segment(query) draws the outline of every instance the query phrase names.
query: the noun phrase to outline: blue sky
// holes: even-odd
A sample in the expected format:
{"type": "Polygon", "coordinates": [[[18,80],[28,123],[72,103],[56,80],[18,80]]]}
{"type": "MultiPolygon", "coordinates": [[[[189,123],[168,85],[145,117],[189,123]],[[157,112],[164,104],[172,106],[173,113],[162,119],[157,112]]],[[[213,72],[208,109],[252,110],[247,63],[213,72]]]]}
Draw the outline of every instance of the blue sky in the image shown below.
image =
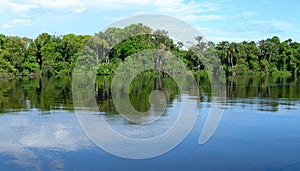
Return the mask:
{"type": "Polygon", "coordinates": [[[300,1],[296,0],[291,0],[287,1],[281,0],[223,0],[201,1],[175,0],[76,0],[0,0],[0,33],[7,35],[11,35],[24,36],[34,38],[44,31],[50,34],[62,35],[67,33],[84,34],[92,34],[101,30],[117,20],[126,17],[141,14],[161,14],[168,15],[182,19],[196,28],[209,40],[216,42],[225,40],[232,41],[254,40],[255,41],[278,35],[282,41],[291,38],[295,41],[300,42],[300,1]]]}

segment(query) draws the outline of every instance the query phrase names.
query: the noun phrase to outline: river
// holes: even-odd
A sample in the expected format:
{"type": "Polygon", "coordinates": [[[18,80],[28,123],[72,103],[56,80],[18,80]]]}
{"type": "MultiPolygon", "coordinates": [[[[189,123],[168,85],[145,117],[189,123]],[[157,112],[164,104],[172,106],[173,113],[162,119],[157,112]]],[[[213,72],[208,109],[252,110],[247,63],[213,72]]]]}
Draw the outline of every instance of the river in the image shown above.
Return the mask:
{"type": "MultiPolygon", "coordinates": [[[[214,95],[207,78],[198,79],[199,101],[197,119],[191,131],[183,141],[171,150],[161,155],[147,159],[132,160],[113,155],[105,151],[90,140],[80,125],[72,102],[72,80],[69,76],[61,78],[34,78],[0,79],[0,170],[151,170],[264,170],[268,171],[295,170],[300,170],[300,78],[273,78],[230,77],[226,78],[226,100],[222,119],[212,137],[204,144],[198,144],[199,137],[209,113],[214,95]]],[[[163,115],[156,120],[157,124],[139,125],[128,121],[119,115],[112,100],[111,85],[111,77],[98,77],[96,80],[95,97],[99,110],[99,117],[103,117],[111,127],[127,137],[136,138],[145,138],[159,135],[168,130],[170,123],[175,123],[180,106],[181,93],[176,86],[173,79],[167,78],[162,79],[158,87],[165,92],[167,99],[167,104],[163,115]]],[[[131,85],[130,100],[135,110],[143,112],[149,110],[150,105],[147,100],[151,92],[157,88],[157,82],[154,78],[146,76],[135,80],[131,85]]],[[[195,97],[186,92],[185,96],[195,97]]]]}

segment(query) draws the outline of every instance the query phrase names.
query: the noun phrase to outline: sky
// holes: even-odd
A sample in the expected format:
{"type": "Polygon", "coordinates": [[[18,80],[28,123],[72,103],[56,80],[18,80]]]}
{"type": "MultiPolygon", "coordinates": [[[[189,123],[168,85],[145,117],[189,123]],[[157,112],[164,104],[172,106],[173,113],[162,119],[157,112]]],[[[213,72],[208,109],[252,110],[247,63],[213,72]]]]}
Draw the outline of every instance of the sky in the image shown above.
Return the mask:
{"type": "Polygon", "coordinates": [[[290,38],[294,41],[300,42],[300,0],[294,0],[213,0],[207,1],[197,0],[193,1],[187,0],[10,0],[0,0],[0,34],[33,38],[44,32],[54,35],[62,35],[70,33],[91,35],[102,30],[114,22],[126,17],[143,14],[157,14],[168,15],[183,20],[197,29],[209,40],[216,42],[225,41],[234,41],[239,42],[244,41],[256,41],[277,36],[283,41],[290,38]]]}

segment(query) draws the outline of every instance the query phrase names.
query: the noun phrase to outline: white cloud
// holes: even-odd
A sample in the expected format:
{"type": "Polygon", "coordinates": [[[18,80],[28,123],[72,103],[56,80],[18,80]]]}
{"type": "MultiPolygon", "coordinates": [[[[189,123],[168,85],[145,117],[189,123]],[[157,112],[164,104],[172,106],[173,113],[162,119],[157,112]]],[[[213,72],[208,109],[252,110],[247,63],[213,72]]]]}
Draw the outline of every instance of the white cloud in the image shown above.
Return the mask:
{"type": "Polygon", "coordinates": [[[30,26],[31,24],[31,20],[28,18],[16,18],[18,19],[13,19],[12,22],[12,24],[17,25],[30,26]]]}
{"type": "Polygon", "coordinates": [[[80,13],[86,10],[86,7],[83,1],[75,0],[29,0],[30,3],[35,5],[39,7],[40,8],[51,10],[51,9],[56,10],[68,10],[75,13],[80,13]]]}
{"type": "Polygon", "coordinates": [[[57,10],[65,10],[70,11],[75,13],[79,13],[83,12],[86,8],[85,4],[78,0],[30,0],[26,1],[20,0],[12,2],[8,0],[0,0],[0,11],[7,11],[7,10],[14,13],[22,13],[30,11],[30,10],[40,8],[38,9],[57,10]]]}
{"type": "Polygon", "coordinates": [[[196,27],[197,30],[202,31],[207,31],[212,30],[208,27],[196,27]]]}
{"type": "Polygon", "coordinates": [[[228,16],[216,15],[201,15],[189,14],[191,15],[187,15],[180,17],[180,18],[186,21],[196,21],[194,20],[201,21],[210,21],[221,20],[229,18],[232,18],[228,16]]]}
{"type": "Polygon", "coordinates": [[[7,29],[11,27],[11,25],[7,24],[3,24],[2,26],[1,24],[1,29],[7,29]]]}
{"type": "Polygon", "coordinates": [[[31,21],[28,16],[24,15],[23,15],[18,18],[16,18],[7,23],[5,23],[1,25],[1,29],[6,29],[16,26],[29,26],[31,25],[31,21]]]}
{"type": "Polygon", "coordinates": [[[182,13],[180,14],[186,13],[188,14],[193,13],[204,12],[213,11],[217,10],[217,5],[212,3],[203,3],[205,2],[199,3],[199,2],[197,3],[193,1],[186,3],[184,1],[180,0],[166,0],[162,1],[158,0],[154,0],[154,2],[152,1],[149,2],[149,6],[150,5],[153,3],[155,7],[159,8],[161,11],[162,12],[170,12],[175,14],[178,13],[182,13]]]}
{"type": "Polygon", "coordinates": [[[7,10],[18,13],[20,12],[24,12],[29,11],[32,9],[38,8],[37,7],[37,6],[33,4],[27,3],[19,3],[13,2],[6,0],[0,0],[1,8],[0,6],[0,11],[5,11],[7,10]]]}
{"type": "Polygon", "coordinates": [[[11,10],[15,12],[21,12],[28,11],[32,9],[37,8],[37,6],[30,4],[19,4],[11,2],[10,3],[9,1],[8,6],[10,9],[11,10]]]}
{"type": "MultiPolygon", "coordinates": [[[[45,25],[51,22],[56,23],[61,22],[61,25],[66,24],[70,25],[73,21],[80,20],[89,13],[94,14],[99,14],[99,18],[106,21],[113,21],[117,18],[141,14],[159,14],[172,16],[188,22],[201,21],[211,21],[224,20],[232,17],[233,16],[224,15],[216,12],[222,7],[222,2],[197,1],[175,0],[120,0],[60,0],[16,0],[10,3],[8,0],[0,0],[0,2],[4,2],[10,6],[10,13],[6,15],[6,19],[0,22],[1,29],[17,26],[27,26],[31,25],[31,22],[38,23],[42,26],[49,28],[49,25],[45,25]],[[32,17],[18,17],[19,14],[26,14],[32,17]],[[76,18],[78,16],[72,14],[80,14],[81,18],[80,19],[76,18]],[[15,6],[17,10],[13,10],[12,6],[15,6]],[[85,15],[81,13],[88,11],[85,15]],[[55,13],[55,17],[50,16],[55,13]]],[[[57,28],[55,28],[53,32],[58,32],[57,28]]],[[[85,20],[91,20],[89,17],[85,20]]],[[[4,6],[0,7],[0,11],[4,6]]]]}
{"type": "Polygon", "coordinates": [[[85,7],[81,7],[83,8],[75,8],[71,10],[72,12],[78,14],[83,12],[87,10],[87,8],[85,7]]]}
{"type": "Polygon", "coordinates": [[[60,10],[64,12],[82,13],[88,9],[92,9],[101,11],[116,10],[120,10],[120,9],[128,11],[133,9],[142,11],[146,13],[152,13],[169,14],[177,16],[182,17],[190,15],[196,15],[196,13],[214,11],[218,9],[218,4],[214,3],[206,2],[198,2],[194,1],[186,2],[183,0],[127,0],[121,0],[123,1],[115,0],[84,0],[86,1],[78,0],[29,0],[25,3],[21,0],[13,2],[6,0],[0,0],[3,8],[7,7],[13,12],[20,12],[29,11],[36,8],[50,10],[60,10]]]}
{"type": "Polygon", "coordinates": [[[199,16],[198,18],[204,20],[220,20],[226,18],[220,15],[201,15],[203,16],[199,16]]]}
{"type": "Polygon", "coordinates": [[[165,1],[157,0],[143,0],[148,2],[143,4],[147,4],[147,8],[146,12],[144,11],[142,12],[154,13],[170,15],[181,19],[190,21],[197,20],[214,20],[223,18],[221,16],[213,15],[200,15],[200,13],[209,12],[215,11],[218,10],[218,4],[205,2],[194,2],[196,1],[185,2],[182,0],[163,0],[165,1]]]}

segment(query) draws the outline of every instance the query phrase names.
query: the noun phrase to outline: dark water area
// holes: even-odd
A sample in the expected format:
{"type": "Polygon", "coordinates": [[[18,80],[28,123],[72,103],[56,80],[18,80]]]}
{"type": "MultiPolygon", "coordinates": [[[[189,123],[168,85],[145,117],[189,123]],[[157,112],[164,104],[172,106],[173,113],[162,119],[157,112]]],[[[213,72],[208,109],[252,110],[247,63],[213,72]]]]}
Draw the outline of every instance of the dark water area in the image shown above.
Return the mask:
{"type": "MultiPolygon", "coordinates": [[[[198,144],[199,136],[209,113],[214,95],[208,78],[196,78],[199,85],[199,108],[198,117],[195,125],[190,133],[180,144],[170,151],[162,155],[148,159],[135,160],[118,157],[104,151],[91,141],[80,126],[72,101],[72,78],[68,77],[62,78],[40,78],[0,79],[0,170],[221,170],[263,170],[270,171],[293,170],[300,170],[300,78],[276,78],[272,77],[264,78],[230,77],[226,78],[226,102],[222,119],[213,136],[204,144],[198,144]]],[[[132,82],[129,93],[131,104],[136,110],[141,112],[149,110],[150,106],[148,99],[151,92],[156,89],[162,90],[167,95],[167,106],[164,114],[159,120],[159,124],[153,125],[150,130],[144,129],[142,125],[133,124],[127,121],[119,115],[112,101],[111,84],[112,77],[97,77],[95,87],[95,96],[100,113],[98,117],[103,117],[114,129],[127,136],[143,138],[160,134],[167,130],[168,123],[176,121],[177,115],[173,114],[180,110],[180,98],[181,94],[173,79],[167,77],[159,80],[150,76],[144,76],[136,79],[132,82]]],[[[189,96],[189,91],[185,95],[189,96]]]]}

